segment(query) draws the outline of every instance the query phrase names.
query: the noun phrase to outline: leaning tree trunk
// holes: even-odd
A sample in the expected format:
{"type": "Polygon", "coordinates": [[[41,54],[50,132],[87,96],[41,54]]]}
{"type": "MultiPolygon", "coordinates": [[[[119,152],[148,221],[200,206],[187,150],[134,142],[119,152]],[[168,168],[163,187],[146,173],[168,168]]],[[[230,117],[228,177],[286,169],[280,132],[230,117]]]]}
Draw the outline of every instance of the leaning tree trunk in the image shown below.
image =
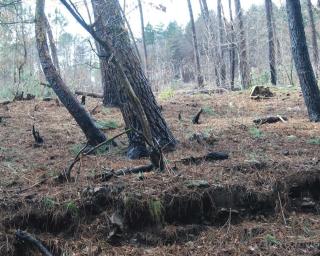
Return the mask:
{"type": "Polygon", "coordinates": [[[248,65],[247,50],[246,42],[246,38],[243,21],[243,17],[241,5],[240,0],[234,0],[235,6],[236,16],[238,25],[239,35],[239,50],[240,66],[241,84],[243,89],[247,88],[251,85],[250,73],[248,65]]]}
{"type": "Polygon", "coordinates": [[[320,122],[320,94],[316,79],[312,67],[308,50],[304,28],[302,15],[300,1],[298,0],[287,0],[286,4],[288,19],[290,35],[291,40],[292,52],[302,91],[304,98],[308,111],[310,121],[320,122]]]}
{"type": "Polygon", "coordinates": [[[196,68],[197,78],[198,87],[203,87],[203,83],[204,83],[202,74],[201,69],[199,52],[198,47],[198,43],[197,38],[195,25],[192,7],[191,2],[190,0],[187,0],[188,4],[189,13],[190,17],[190,21],[192,30],[192,35],[194,51],[194,55],[196,68]]]}
{"type": "MultiPolygon", "coordinates": [[[[124,20],[121,14],[121,8],[117,0],[92,0],[92,4],[96,21],[95,31],[102,40],[111,41],[112,46],[117,49],[117,58],[121,60],[124,71],[135,93],[139,99],[142,105],[150,126],[152,135],[154,139],[162,147],[166,147],[167,150],[175,148],[176,142],[161,113],[160,107],[157,104],[151,89],[149,82],[144,73],[140,62],[135,54],[130,42],[129,35],[124,29],[124,20]]],[[[123,116],[125,123],[128,128],[134,128],[137,130],[142,131],[141,123],[136,108],[128,98],[127,94],[121,89],[122,78],[119,71],[112,61],[109,61],[108,66],[104,70],[110,75],[110,83],[113,84],[119,101],[119,106],[123,116]]],[[[131,131],[128,135],[130,144],[128,154],[129,158],[138,158],[146,155],[144,138],[139,134],[131,131]]],[[[108,57],[113,54],[106,52],[108,57]]]]}
{"type": "Polygon", "coordinates": [[[45,5],[45,0],[37,0],[36,5],[35,26],[35,30],[37,46],[39,57],[42,67],[44,73],[51,87],[57,95],[69,112],[74,118],[84,133],[90,145],[96,145],[106,140],[105,135],[97,128],[87,112],[78,101],[71,92],[62,79],[52,61],[47,43],[46,26],[46,21],[44,9],[45,5]]]}
{"type": "Polygon", "coordinates": [[[317,76],[318,76],[319,66],[319,54],[318,50],[317,33],[313,13],[311,0],[307,0],[307,5],[308,13],[310,21],[311,32],[312,38],[312,50],[313,54],[314,68],[316,75],[317,76]]]}
{"type": "Polygon", "coordinates": [[[276,66],[275,47],[275,41],[273,23],[273,12],[272,1],[270,0],[265,0],[265,4],[267,23],[268,34],[269,54],[269,60],[271,79],[271,83],[274,85],[278,84],[277,83],[277,73],[276,66]]]}

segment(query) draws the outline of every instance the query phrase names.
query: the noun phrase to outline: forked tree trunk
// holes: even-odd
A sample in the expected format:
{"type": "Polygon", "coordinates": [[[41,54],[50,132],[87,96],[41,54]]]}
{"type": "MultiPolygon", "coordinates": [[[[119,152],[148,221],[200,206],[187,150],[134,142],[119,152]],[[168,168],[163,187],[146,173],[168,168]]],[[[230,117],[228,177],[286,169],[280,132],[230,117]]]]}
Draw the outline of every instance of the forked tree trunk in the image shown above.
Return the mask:
{"type": "Polygon", "coordinates": [[[192,6],[190,0],[187,0],[190,18],[191,27],[192,31],[192,35],[194,51],[195,66],[196,66],[197,79],[198,87],[203,87],[203,84],[204,82],[201,70],[200,59],[198,47],[198,43],[197,38],[195,25],[192,6]]]}
{"type": "MultiPolygon", "coordinates": [[[[166,149],[174,149],[176,142],[162,115],[159,107],[151,90],[149,82],[144,73],[143,69],[139,60],[135,54],[130,42],[129,35],[124,29],[124,20],[121,14],[121,8],[117,0],[92,0],[93,9],[96,21],[95,31],[103,40],[110,41],[113,47],[117,49],[117,58],[121,60],[124,71],[135,93],[139,99],[142,105],[150,126],[152,135],[155,141],[162,147],[166,147],[166,149]]],[[[116,92],[119,102],[119,106],[123,116],[125,123],[128,128],[134,128],[142,132],[141,122],[136,108],[129,99],[127,94],[121,89],[122,78],[116,66],[109,61],[108,66],[104,67],[105,72],[109,74],[110,83],[115,86],[113,88],[116,92]]],[[[139,134],[131,131],[128,135],[130,144],[128,154],[129,158],[138,158],[146,155],[144,138],[139,134]]],[[[105,52],[109,56],[113,54],[105,52]]]]}
{"type": "Polygon", "coordinates": [[[238,25],[238,31],[239,37],[238,42],[239,54],[240,62],[240,66],[241,84],[243,89],[247,88],[249,87],[251,83],[250,74],[247,55],[246,36],[244,28],[243,15],[240,0],[234,0],[235,5],[236,17],[238,25]]]}
{"type": "Polygon", "coordinates": [[[269,54],[269,63],[270,67],[271,83],[274,85],[278,84],[277,83],[277,74],[276,65],[275,46],[275,42],[273,22],[273,12],[272,1],[270,0],[265,0],[265,4],[267,23],[268,34],[269,54]]]}
{"type": "Polygon", "coordinates": [[[317,33],[313,13],[311,0],[307,0],[308,15],[309,17],[311,30],[312,42],[312,50],[313,54],[314,68],[316,76],[318,76],[319,66],[319,54],[318,50],[317,33]]]}
{"type": "Polygon", "coordinates": [[[229,49],[230,67],[230,78],[231,90],[234,90],[235,71],[236,65],[236,57],[235,38],[234,24],[233,17],[231,0],[228,0],[229,11],[230,19],[230,41],[229,45],[230,45],[229,49]]]}
{"type": "Polygon", "coordinates": [[[49,41],[49,42],[53,63],[59,73],[60,73],[60,68],[58,59],[58,55],[56,45],[54,41],[53,33],[50,25],[48,20],[46,16],[44,17],[45,21],[47,33],[49,41]]]}
{"type": "Polygon", "coordinates": [[[294,60],[300,83],[301,88],[308,111],[310,121],[320,122],[320,94],[316,79],[312,67],[308,50],[304,28],[300,2],[300,0],[286,0],[286,5],[292,49],[292,53],[294,60]]]}
{"type": "Polygon", "coordinates": [[[88,112],[84,109],[65,84],[54,65],[52,60],[50,56],[49,48],[47,43],[46,26],[46,21],[44,9],[45,5],[45,0],[37,0],[36,4],[35,27],[35,31],[36,37],[37,47],[42,68],[47,80],[58,97],[78,124],[84,133],[88,141],[92,145],[96,145],[106,140],[105,136],[95,125],[88,112]]]}
{"type": "Polygon", "coordinates": [[[224,46],[223,46],[225,42],[224,37],[224,30],[222,16],[222,7],[221,0],[218,0],[217,3],[217,11],[219,30],[219,48],[218,46],[219,52],[219,63],[220,71],[219,69],[220,76],[221,86],[225,86],[226,74],[226,67],[224,59],[224,46]]]}

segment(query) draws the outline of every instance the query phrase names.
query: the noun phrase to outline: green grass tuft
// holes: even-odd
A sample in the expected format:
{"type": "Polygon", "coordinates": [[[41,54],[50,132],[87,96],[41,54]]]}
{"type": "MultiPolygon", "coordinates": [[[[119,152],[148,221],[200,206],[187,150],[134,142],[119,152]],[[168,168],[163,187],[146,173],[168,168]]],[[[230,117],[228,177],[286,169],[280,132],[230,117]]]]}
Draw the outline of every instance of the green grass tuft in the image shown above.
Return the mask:
{"type": "Polygon", "coordinates": [[[263,137],[263,132],[256,127],[251,127],[249,131],[250,135],[254,138],[259,138],[263,137]]]}
{"type": "Polygon", "coordinates": [[[98,129],[104,130],[117,129],[119,126],[116,121],[112,120],[98,120],[100,121],[96,121],[96,125],[98,129]]]}
{"type": "Polygon", "coordinates": [[[168,88],[160,92],[159,97],[162,100],[167,100],[172,98],[173,96],[174,98],[175,92],[172,88],[168,88]]]}

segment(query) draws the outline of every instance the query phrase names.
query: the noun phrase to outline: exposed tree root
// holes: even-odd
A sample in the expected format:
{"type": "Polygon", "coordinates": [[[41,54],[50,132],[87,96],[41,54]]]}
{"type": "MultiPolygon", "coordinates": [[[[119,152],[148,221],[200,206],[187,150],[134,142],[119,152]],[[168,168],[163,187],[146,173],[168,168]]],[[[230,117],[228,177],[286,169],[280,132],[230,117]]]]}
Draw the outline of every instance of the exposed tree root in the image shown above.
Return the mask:
{"type": "Polygon", "coordinates": [[[45,246],[38,240],[30,234],[24,231],[18,230],[17,229],[16,234],[17,239],[23,242],[27,242],[31,244],[37,248],[42,254],[42,255],[47,256],[53,256],[45,246]]]}

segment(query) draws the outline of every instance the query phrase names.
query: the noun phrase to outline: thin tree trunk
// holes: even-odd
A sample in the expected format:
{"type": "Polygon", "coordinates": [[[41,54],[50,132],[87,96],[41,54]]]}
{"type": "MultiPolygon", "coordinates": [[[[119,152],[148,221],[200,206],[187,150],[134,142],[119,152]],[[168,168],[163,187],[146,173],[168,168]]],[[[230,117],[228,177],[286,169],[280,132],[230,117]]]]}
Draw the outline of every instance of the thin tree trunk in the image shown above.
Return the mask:
{"type": "Polygon", "coordinates": [[[224,86],[225,85],[226,75],[226,68],[224,58],[224,51],[223,47],[224,43],[224,30],[222,16],[222,7],[221,0],[218,0],[217,3],[217,11],[219,30],[219,45],[218,49],[219,53],[219,63],[220,71],[219,69],[220,76],[221,86],[224,86]]]}
{"type": "Polygon", "coordinates": [[[275,46],[275,41],[273,23],[273,12],[272,1],[270,0],[265,0],[265,4],[267,23],[268,34],[269,54],[269,60],[271,79],[271,83],[274,85],[278,84],[277,83],[277,74],[276,65],[275,46]]]}
{"type": "Polygon", "coordinates": [[[218,68],[218,64],[216,60],[217,58],[218,53],[217,52],[212,44],[216,41],[215,39],[214,32],[213,23],[211,19],[210,20],[210,15],[208,7],[207,2],[206,0],[199,0],[200,3],[202,16],[203,16],[205,25],[208,32],[208,40],[210,45],[209,46],[208,52],[210,57],[212,58],[214,66],[214,72],[216,80],[216,86],[219,87],[221,85],[219,72],[218,68]]]}
{"type": "Polygon", "coordinates": [[[235,70],[236,66],[236,57],[235,40],[235,36],[234,25],[232,9],[231,0],[228,0],[229,11],[230,19],[230,39],[231,39],[229,52],[230,62],[230,76],[231,90],[234,90],[235,70]]]}
{"type": "Polygon", "coordinates": [[[197,38],[195,25],[192,6],[190,0],[187,0],[190,18],[190,21],[192,30],[192,34],[194,50],[195,66],[196,64],[197,79],[198,87],[203,87],[204,83],[202,74],[201,69],[199,52],[198,47],[198,43],[197,38]]]}
{"type": "Polygon", "coordinates": [[[143,44],[144,52],[144,57],[145,71],[147,75],[148,73],[148,58],[147,47],[145,37],[145,32],[144,17],[143,10],[141,2],[141,0],[138,0],[138,3],[140,15],[141,31],[143,44]]]}
{"type": "Polygon", "coordinates": [[[239,62],[240,67],[241,83],[243,89],[247,88],[251,85],[250,73],[248,65],[247,51],[246,40],[246,36],[244,28],[243,19],[243,15],[240,0],[234,0],[235,5],[236,17],[238,25],[239,37],[238,42],[239,52],[240,64],[239,62]]]}
{"type": "Polygon", "coordinates": [[[48,20],[46,16],[44,17],[45,21],[49,42],[53,63],[59,73],[60,73],[60,68],[58,58],[57,49],[55,44],[52,30],[48,20]]]}
{"type": "Polygon", "coordinates": [[[36,38],[37,46],[39,57],[45,76],[52,88],[55,92],[60,100],[74,118],[84,133],[88,141],[92,145],[96,145],[106,140],[105,136],[95,125],[87,111],[84,109],[66,85],[59,74],[50,57],[49,48],[47,44],[46,25],[46,20],[44,10],[45,4],[45,0],[37,0],[36,4],[35,29],[36,38]]]}
{"type": "Polygon", "coordinates": [[[320,122],[320,94],[316,79],[312,67],[308,50],[304,28],[300,2],[299,0],[286,0],[286,5],[292,49],[292,53],[295,63],[296,68],[305,102],[307,107],[310,121],[320,122]]]}
{"type": "Polygon", "coordinates": [[[314,17],[313,13],[311,0],[307,0],[307,5],[308,13],[310,21],[311,32],[312,38],[312,47],[314,66],[314,68],[315,72],[317,78],[318,77],[319,63],[319,57],[318,46],[317,37],[317,33],[315,25],[314,17]]]}

